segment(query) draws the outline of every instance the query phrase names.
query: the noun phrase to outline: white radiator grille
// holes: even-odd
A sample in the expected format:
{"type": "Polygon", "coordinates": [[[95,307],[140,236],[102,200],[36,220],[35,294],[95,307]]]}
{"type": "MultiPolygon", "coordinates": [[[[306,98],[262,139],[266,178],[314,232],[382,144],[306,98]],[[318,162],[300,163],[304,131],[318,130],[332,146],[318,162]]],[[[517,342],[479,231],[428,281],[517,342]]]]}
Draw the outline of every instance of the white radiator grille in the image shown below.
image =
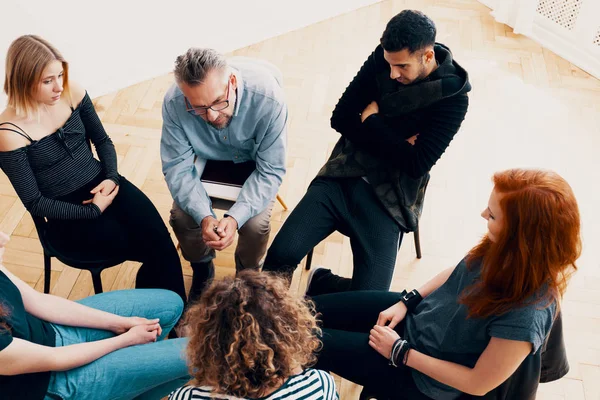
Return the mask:
{"type": "Polygon", "coordinates": [[[571,30],[575,27],[577,19],[583,0],[539,0],[536,11],[540,15],[550,20],[566,29],[571,30]]]}

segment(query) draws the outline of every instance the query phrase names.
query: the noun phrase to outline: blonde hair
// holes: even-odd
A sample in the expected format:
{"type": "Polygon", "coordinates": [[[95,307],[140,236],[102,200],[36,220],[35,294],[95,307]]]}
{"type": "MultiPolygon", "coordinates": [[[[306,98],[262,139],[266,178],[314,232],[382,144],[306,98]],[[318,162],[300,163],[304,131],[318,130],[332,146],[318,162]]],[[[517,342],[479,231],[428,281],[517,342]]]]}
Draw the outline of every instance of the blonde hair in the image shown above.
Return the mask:
{"type": "Polygon", "coordinates": [[[214,283],[203,294],[199,302],[188,309],[184,322],[190,333],[187,355],[191,373],[197,384],[211,386],[215,392],[245,398],[262,397],[266,391],[279,387],[293,372],[294,368],[312,366],[316,361],[316,351],[320,350],[321,343],[318,337],[321,333],[317,323],[312,302],[296,298],[289,292],[286,281],[266,273],[250,270],[239,271],[235,278],[228,278],[214,283]]]}
{"type": "Polygon", "coordinates": [[[63,92],[69,97],[68,82],[68,64],[60,52],[47,41],[36,35],[24,35],[13,41],[8,50],[6,61],[4,91],[8,98],[8,107],[13,108],[17,116],[31,118],[39,114],[39,104],[33,97],[37,93],[42,75],[46,67],[53,61],[61,61],[63,69],[63,92]]]}

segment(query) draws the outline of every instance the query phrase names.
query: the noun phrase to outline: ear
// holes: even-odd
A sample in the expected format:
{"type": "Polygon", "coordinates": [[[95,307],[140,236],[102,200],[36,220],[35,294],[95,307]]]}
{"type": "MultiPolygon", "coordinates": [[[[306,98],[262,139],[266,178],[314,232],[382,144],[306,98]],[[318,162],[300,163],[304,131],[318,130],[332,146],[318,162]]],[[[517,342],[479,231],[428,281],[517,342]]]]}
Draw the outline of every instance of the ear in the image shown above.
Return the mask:
{"type": "Polygon", "coordinates": [[[435,53],[433,49],[434,48],[429,48],[425,50],[424,55],[424,60],[427,64],[432,62],[435,58],[435,53]]]}
{"type": "Polygon", "coordinates": [[[230,79],[231,86],[233,90],[236,90],[237,88],[237,78],[234,72],[232,72],[229,79],[230,79]]]}

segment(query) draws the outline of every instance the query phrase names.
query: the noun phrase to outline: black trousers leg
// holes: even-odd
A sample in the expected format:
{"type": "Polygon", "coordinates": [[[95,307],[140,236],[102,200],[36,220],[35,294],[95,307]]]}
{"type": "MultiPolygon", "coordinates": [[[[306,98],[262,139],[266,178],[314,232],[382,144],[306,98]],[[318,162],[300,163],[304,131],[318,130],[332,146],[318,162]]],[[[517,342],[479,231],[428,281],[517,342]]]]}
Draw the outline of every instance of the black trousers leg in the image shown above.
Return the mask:
{"type": "MultiPolygon", "coordinates": [[[[171,290],[180,295],[185,302],[186,298],[180,259],[166,226],[153,204],[140,190],[121,176],[119,192],[113,202],[98,219],[90,220],[51,221],[50,226],[54,237],[59,237],[62,248],[69,252],[72,256],[84,259],[119,258],[142,262],[136,281],[136,288],[161,288],[171,290]]],[[[79,190],[61,198],[61,200],[79,203],[93,196],[88,192],[104,179],[98,176],[94,181],[79,190]]]]}
{"type": "Polygon", "coordinates": [[[309,251],[338,228],[338,222],[343,211],[344,204],[339,180],[316,178],[309,187],[307,192],[289,216],[278,233],[268,251],[262,271],[281,273],[290,279],[297,266],[309,251]]]}
{"type": "MultiPolygon", "coordinates": [[[[379,393],[383,393],[394,399],[426,400],[430,399],[416,388],[409,368],[396,368],[389,365],[388,360],[369,346],[368,341],[369,331],[375,323],[380,312],[399,301],[400,293],[369,291],[357,291],[316,296],[313,298],[318,312],[322,313],[323,331],[322,339],[323,348],[320,352],[316,368],[331,371],[357,384],[370,388],[375,388],[379,393]]],[[[395,329],[403,334],[404,324],[400,323],[395,329]]]]}

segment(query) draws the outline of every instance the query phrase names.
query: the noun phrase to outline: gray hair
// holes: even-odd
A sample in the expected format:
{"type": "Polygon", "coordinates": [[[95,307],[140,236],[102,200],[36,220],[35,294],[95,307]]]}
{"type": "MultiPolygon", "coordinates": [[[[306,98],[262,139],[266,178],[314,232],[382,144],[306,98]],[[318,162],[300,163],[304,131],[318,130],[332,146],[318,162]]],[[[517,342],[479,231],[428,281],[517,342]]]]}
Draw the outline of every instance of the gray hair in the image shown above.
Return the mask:
{"type": "Polygon", "coordinates": [[[178,83],[182,82],[190,86],[196,86],[202,83],[210,71],[223,69],[227,67],[227,61],[222,55],[213,49],[203,48],[190,48],[185,54],[178,56],[175,62],[175,67],[174,72],[175,78],[178,83]]]}

